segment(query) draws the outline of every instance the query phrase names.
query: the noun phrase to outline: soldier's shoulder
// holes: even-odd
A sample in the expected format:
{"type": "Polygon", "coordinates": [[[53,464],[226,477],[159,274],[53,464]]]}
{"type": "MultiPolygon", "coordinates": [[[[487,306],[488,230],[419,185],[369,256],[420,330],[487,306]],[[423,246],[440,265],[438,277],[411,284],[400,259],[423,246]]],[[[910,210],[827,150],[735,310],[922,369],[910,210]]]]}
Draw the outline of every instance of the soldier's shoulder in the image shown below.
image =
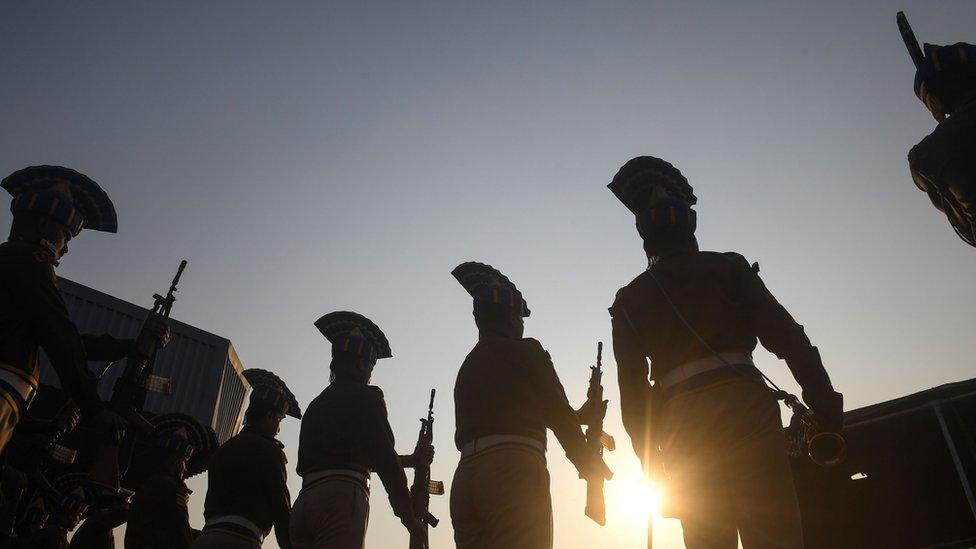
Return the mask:
{"type": "Polygon", "coordinates": [[[701,252],[708,255],[707,257],[717,262],[722,261],[730,266],[730,268],[744,270],[750,270],[756,272],[760,271],[758,263],[750,263],[745,257],[745,256],[737,252],[701,252]]]}
{"type": "Polygon", "coordinates": [[[52,254],[38,245],[23,242],[7,241],[0,244],[0,264],[5,265],[16,265],[33,266],[37,268],[48,269],[53,269],[55,260],[52,254]]]}
{"type": "Polygon", "coordinates": [[[541,343],[541,342],[533,338],[522,338],[518,340],[515,340],[522,351],[534,357],[543,357],[547,359],[549,358],[549,354],[541,343]]]}
{"type": "Polygon", "coordinates": [[[231,443],[235,446],[247,447],[256,451],[273,451],[276,455],[279,450],[283,448],[283,444],[276,439],[250,431],[243,431],[229,441],[224,446],[231,443]]]}
{"type": "Polygon", "coordinates": [[[647,284],[650,279],[649,276],[648,271],[645,271],[636,276],[628,283],[619,289],[615,294],[613,303],[610,309],[611,313],[619,304],[627,301],[635,293],[640,291],[640,288],[647,284]]]}
{"type": "Polygon", "coordinates": [[[376,403],[381,403],[385,402],[385,396],[381,388],[377,386],[371,385],[366,385],[362,392],[368,401],[376,403]]]}

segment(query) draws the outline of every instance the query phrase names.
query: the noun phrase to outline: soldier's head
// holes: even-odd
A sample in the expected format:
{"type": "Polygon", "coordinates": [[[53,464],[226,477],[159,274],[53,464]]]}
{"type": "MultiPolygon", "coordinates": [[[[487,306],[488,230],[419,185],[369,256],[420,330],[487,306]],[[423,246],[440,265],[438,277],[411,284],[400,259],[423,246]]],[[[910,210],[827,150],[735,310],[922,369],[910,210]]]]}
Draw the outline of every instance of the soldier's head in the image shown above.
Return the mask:
{"type": "Polygon", "coordinates": [[[490,335],[521,339],[524,333],[524,318],[529,316],[530,311],[522,294],[506,276],[492,266],[476,262],[466,262],[459,265],[451,272],[472,298],[474,319],[480,335],[490,335]]]}
{"type": "Polygon", "coordinates": [[[280,424],[286,415],[301,419],[301,411],[296,399],[287,386],[278,376],[266,370],[258,369],[249,369],[242,372],[251,386],[252,390],[249,400],[249,405],[245,414],[245,426],[267,436],[273,437],[279,432],[280,424]]]}
{"type": "Polygon", "coordinates": [[[641,156],[632,159],[623,165],[608,186],[614,194],[634,215],[638,232],[642,238],[645,252],[650,261],[672,252],[687,250],[697,250],[698,246],[694,234],[696,226],[696,213],[691,207],[698,202],[692,188],[680,171],[671,164],[659,158],[648,156],[641,156]]]}
{"type": "Polygon", "coordinates": [[[522,338],[524,334],[524,317],[521,309],[507,306],[475,301],[473,309],[473,316],[479,332],[486,335],[488,334],[517,339],[522,338]]]}
{"type": "Polygon", "coordinates": [[[332,380],[347,380],[368,383],[377,360],[391,357],[392,353],[385,335],[374,323],[364,316],[357,313],[346,311],[338,311],[322,316],[314,324],[332,345],[332,357],[330,368],[332,380]]]}
{"type": "Polygon", "coordinates": [[[100,231],[113,232],[117,231],[117,220],[113,204],[103,190],[88,177],[74,170],[58,166],[33,166],[18,171],[3,179],[0,185],[12,195],[11,209],[13,218],[9,239],[39,244],[48,250],[56,261],[67,252],[67,242],[79,234],[83,227],[100,231]]]}
{"type": "Polygon", "coordinates": [[[271,406],[262,404],[256,404],[252,402],[245,413],[244,422],[245,427],[256,431],[267,436],[276,436],[280,429],[280,424],[285,416],[284,412],[271,406]]]}
{"type": "Polygon", "coordinates": [[[180,479],[184,478],[189,460],[193,455],[195,449],[190,441],[188,432],[183,428],[168,429],[162,428],[153,433],[151,443],[154,448],[155,464],[154,468],[157,472],[180,479]]]}
{"type": "Polygon", "coordinates": [[[698,251],[698,244],[695,236],[696,222],[696,213],[689,205],[675,198],[666,197],[659,200],[636,216],[636,223],[637,229],[643,241],[643,247],[648,258],[652,263],[657,258],[673,253],[685,251],[698,251]]]}
{"type": "Polygon", "coordinates": [[[964,106],[976,100],[976,45],[961,43],[945,46],[941,46],[925,43],[924,48],[924,62],[917,68],[914,85],[915,93],[939,122],[951,115],[964,106]]]}

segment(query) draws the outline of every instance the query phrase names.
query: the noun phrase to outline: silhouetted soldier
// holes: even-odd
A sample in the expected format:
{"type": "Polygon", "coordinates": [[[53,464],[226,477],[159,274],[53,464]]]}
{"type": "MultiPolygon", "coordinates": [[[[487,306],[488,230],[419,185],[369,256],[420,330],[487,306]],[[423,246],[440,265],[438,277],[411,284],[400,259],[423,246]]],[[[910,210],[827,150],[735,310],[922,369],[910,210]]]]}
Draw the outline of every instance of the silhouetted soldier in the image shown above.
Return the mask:
{"type": "Polygon", "coordinates": [[[243,549],[260,548],[273,525],[279,547],[286,549],[291,547],[289,539],[290,495],[286,483],[286,459],[283,451],[284,445],[274,437],[279,433],[280,423],[286,415],[300,419],[302,415],[296,399],[283,381],[271,372],[258,369],[250,369],[242,372],[252,388],[243,430],[218,448],[210,464],[208,475],[208,488],[204,511],[206,523],[200,535],[193,544],[193,549],[243,549]]]}
{"type": "Polygon", "coordinates": [[[751,357],[758,341],[787,363],[803,390],[803,397],[824,429],[838,432],[842,422],[842,396],[833,390],[818,353],[797,323],[769,292],[753,267],[738,253],[699,252],[695,232],[694,196],[684,177],[670,164],[654,157],[637,157],[623,166],[609,187],[636,216],[636,223],[651,267],[618,292],[611,311],[624,425],[645,468],[656,473],[663,460],[674,515],[681,519],[687,548],[735,548],[737,529],[745,548],[798,548],[803,546],[800,517],[776,397],[765,385],[751,357]],[[655,386],[649,384],[648,358],[655,386]],[[660,446],[662,459],[655,457],[660,446]]]}
{"type": "Polygon", "coordinates": [[[934,131],[911,149],[908,156],[911,173],[917,186],[928,194],[934,206],[944,213],[958,235],[971,246],[976,246],[976,45],[964,43],[942,46],[927,44],[920,48],[904,13],[898,12],[897,22],[916,69],[914,90],[916,94],[930,111],[939,124],[934,131]]]}
{"type": "Polygon", "coordinates": [[[303,486],[294,506],[291,523],[291,540],[293,549],[359,549],[363,547],[369,510],[369,475],[372,470],[378,474],[388,494],[392,510],[412,535],[423,536],[426,528],[414,516],[403,467],[408,467],[419,460],[432,460],[432,448],[420,449],[410,456],[398,456],[394,447],[394,437],[388,421],[383,393],[379,388],[368,384],[377,360],[393,356],[384,333],[366,317],[352,312],[332,312],[318,319],[314,324],[332,344],[331,383],[309,404],[301,424],[297,471],[303,478],[303,486]]]}
{"type": "Polygon", "coordinates": [[[480,338],[460,367],[454,391],[456,427],[455,442],[462,455],[451,488],[451,512],[455,541],[459,549],[499,548],[518,549],[552,548],[552,513],[546,457],[547,428],[552,429],[570,460],[584,478],[612,476],[602,458],[587,445],[580,427],[580,418],[588,414],[587,410],[573,411],[547,352],[537,340],[523,337],[524,320],[530,314],[521,293],[506,277],[489,265],[470,262],[459,265],[452,273],[473,298],[473,312],[480,338]]]}
{"type": "MultiPolygon", "coordinates": [[[[117,229],[116,213],[111,201],[98,184],[79,172],[58,166],[34,166],[14,172],[0,183],[14,197],[11,206],[13,221],[8,241],[0,245],[0,393],[5,398],[0,398],[0,452],[6,446],[17,423],[35,394],[39,377],[39,347],[44,350],[60,379],[62,388],[80,407],[84,414],[95,417],[96,423],[107,429],[121,430],[125,424],[121,418],[103,406],[96,392],[97,381],[87,368],[87,361],[111,361],[123,358],[135,351],[134,340],[120,340],[107,335],[80,335],[69,317],[62,297],[57,288],[54,268],[67,251],[67,243],[84,228],[115,233],[117,229]]],[[[163,348],[168,343],[170,335],[167,325],[158,319],[146,324],[163,348]]]]}
{"type": "Polygon", "coordinates": [[[186,486],[184,479],[204,471],[216,446],[215,436],[209,427],[204,427],[192,417],[177,413],[171,413],[153,418],[154,430],[149,443],[151,447],[139,457],[139,470],[145,472],[145,478],[136,484],[136,492],[132,499],[124,540],[126,549],[188,549],[199,532],[190,527],[188,516],[187,505],[191,490],[186,486]]]}

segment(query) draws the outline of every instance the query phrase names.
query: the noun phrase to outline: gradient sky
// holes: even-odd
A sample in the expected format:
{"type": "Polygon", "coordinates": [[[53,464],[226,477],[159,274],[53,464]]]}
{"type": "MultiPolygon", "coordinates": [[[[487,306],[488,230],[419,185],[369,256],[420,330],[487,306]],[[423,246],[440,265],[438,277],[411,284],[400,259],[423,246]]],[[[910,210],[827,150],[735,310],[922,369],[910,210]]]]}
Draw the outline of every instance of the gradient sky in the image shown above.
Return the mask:
{"type": "MultiPolygon", "coordinates": [[[[430,387],[438,388],[434,477],[449,482],[456,464],[451,397],[456,370],[476,338],[468,297],[448,273],[462,260],[489,261],[518,283],[533,310],[525,331],[548,348],[572,402],[582,402],[596,341],[610,339],[608,313],[613,294],[646,266],[631,216],[604,187],[621,164],[639,153],[664,157],[683,170],[699,195],[699,237],[703,250],[734,250],[761,264],[765,281],[813,339],[849,409],[973,376],[972,325],[976,252],[961,242],[908,176],[906,151],[935,127],[932,118],[912,93],[913,68],[894,24],[895,11],[905,9],[920,39],[941,44],[976,39],[976,2],[921,2],[423,2],[383,5],[365,2],[5,2],[0,5],[0,173],[34,164],[64,164],[89,174],[111,194],[119,213],[119,235],[86,232],[73,243],[59,274],[147,307],[183,257],[190,260],[172,316],[231,339],[246,366],[273,369],[289,383],[304,407],[328,382],[329,346],[311,324],[321,313],[348,308],[370,316],[389,336],[395,357],[379,364],[373,382],[384,389],[401,453],[411,451],[430,387]]],[[[618,475],[608,486],[608,525],[602,529],[583,516],[585,489],[553,438],[549,441],[557,548],[643,547],[644,526],[618,496],[631,490],[639,468],[620,423],[613,353],[607,353],[608,424],[621,448],[606,459],[618,475]]],[[[369,547],[406,547],[406,536],[374,477],[369,547]]],[[[432,499],[432,512],[443,520],[432,536],[432,547],[453,547],[447,497],[432,499]]],[[[301,484],[295,473],[298,421],[283,425],[293,497],[301,484]]],[[[760,350],[757,363],[776,381],[797,390],[784,365],[760,350]]],[[[682,547],[677,521],[659,521],[658,547],[682,547]]],[[[203,479],[194,479],[191,521],[201,526],[203,479]]]]}

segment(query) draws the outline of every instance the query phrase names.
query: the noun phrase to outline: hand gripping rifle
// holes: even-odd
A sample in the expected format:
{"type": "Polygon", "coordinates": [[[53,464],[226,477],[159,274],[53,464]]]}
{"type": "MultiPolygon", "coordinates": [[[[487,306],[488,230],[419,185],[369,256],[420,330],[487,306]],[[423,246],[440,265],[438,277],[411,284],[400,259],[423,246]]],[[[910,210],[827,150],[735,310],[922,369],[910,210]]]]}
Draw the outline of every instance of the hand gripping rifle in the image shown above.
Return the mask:
{"type": "MultiPolygon", "coordinates": [[[[444,489],[443,482],[430,480],[430,463],[416,463],[414,469],[414,478],[410,490],[412,505],[416,517],[431,527],[436,527],[440,521],[428,511],[430,495],[444,495],[444,489]]],[[[421,425],[416,448],[431,446],[433,439],[433,404],[436,390],[432,388],[427,419],[420,419],[421,425]]],[[[410,549],[426,549],[427,545],[424,541],[411,536],[409,545],[410,549]]]]}
{"type": "MultiPolygon", "coordinates": [[[[602,340],[598,345],[596,366],[590,366],[591,372],[587,394],[587,400],[590,405],[601,411],[598,416],[598,420],[593,421],[588,424],[585,434],[587,445],[601,457],[605,448],[610,451],[615,450],[615,442],[612,436],[603,431],[603,424],[606,411],[603,407],[602,366],[602,340]]],[[[605,516],[604,479],[597,477],[587,478],[587,490],[585,514],[600,525],[605,525],[606,520],[605,516]]]]}

